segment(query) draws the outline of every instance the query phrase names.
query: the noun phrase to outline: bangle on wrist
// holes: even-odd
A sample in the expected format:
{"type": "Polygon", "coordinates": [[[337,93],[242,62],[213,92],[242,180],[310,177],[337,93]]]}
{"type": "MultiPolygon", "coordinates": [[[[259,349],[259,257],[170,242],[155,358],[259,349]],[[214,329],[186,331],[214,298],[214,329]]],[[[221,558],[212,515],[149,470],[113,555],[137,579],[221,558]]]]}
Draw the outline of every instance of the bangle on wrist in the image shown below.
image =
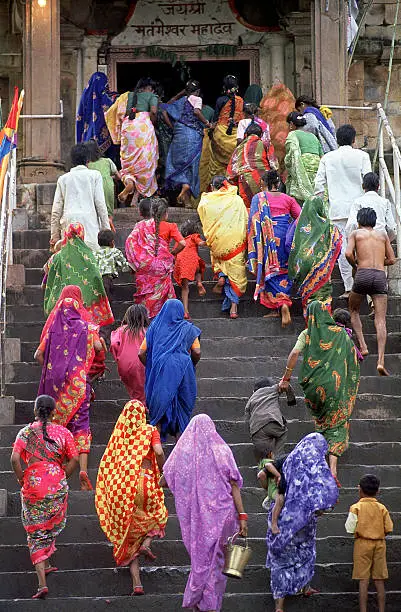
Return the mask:
{"type": "Polygon", "coordinates": [[[281,380],[286,382],[290,382],[291,378],[286,378],[284,375],[281,380]]]}
{"type": "Polygon", "coordinates": [[[238,516],[239,520],[242,521],[240,520],[247,521],[248,519],[248,515],[245,513],[239,513],[238,516]]]}

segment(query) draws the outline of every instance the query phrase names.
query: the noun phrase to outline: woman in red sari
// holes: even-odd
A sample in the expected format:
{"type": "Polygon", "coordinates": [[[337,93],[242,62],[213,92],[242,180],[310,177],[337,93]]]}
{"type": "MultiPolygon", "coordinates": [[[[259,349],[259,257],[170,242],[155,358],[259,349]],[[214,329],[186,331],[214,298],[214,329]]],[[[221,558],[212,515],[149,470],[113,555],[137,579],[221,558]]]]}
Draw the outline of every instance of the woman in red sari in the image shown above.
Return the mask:
{"type": "Polygon", "coordinates": [[[227,167],[227,177],[230,182],[238,187],[240,196],[249,210],[253,196],[260,191],[260,183],[262,175],[271,168],[270,166],[265,147],[261,139],[263,134],[262,128],[257,123],[251,123],[245,132],[245,138],[236,148],[227,167]]]}
{"type": "Polygon", "coordinates": [[[72,433],[79,453],[81,490],[93,489],[87,474],[88,455],[90,451],[91,439],[89,412],[92,390],[90,382],[90,371],[96,355],[101,356],[104,348],[98,334],[98,327],[94,325],[90,314],[83,305],[81,291],[78,286],[67,286],[62,291],[60,297],[48,318],[42,332],[40,344],[35,354],[35,358],[43,367],[38,393],[49,395],[57,402],[53,421],[68,428],[72,433]]]}
{"type": "Polygon", "coordinates": [[[46,575],[58,569],[50,565],[50,558],[56,550],[55,539],[65,527],[67,506],[68,490],[67,479],[78,466],[78,455],[72,435],[67,429],[59,425],[48,422],[55,409],[54,399],[48,396],[39,396],[36,400],[34,409],[35,421],[19,431],[14,444],[11,459],[11,463],[18,481],[21,486],[22,516],[23,525],[27,533],[27,542],[33,564],[37,573],[39,586],[32,599],[40,599],[46,597],[48,590],[46,583],[46,575]],[[27,466],[24,472],[21,465],[21,459],[27,466]]]}

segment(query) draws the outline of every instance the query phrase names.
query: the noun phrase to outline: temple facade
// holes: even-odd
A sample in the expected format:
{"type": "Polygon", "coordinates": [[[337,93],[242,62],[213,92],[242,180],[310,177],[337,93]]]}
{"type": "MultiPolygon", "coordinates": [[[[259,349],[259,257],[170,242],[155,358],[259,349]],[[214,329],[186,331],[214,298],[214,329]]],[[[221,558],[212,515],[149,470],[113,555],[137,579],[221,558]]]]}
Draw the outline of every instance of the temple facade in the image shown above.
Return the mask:
{"type": "MultiPolygon", "coordinates": [[[[383,100],[396,2],[375,3],[366,18],[350,69],[348,52],[350,28],[349,3],[342,0],[288,0],[263,3],[257,0],[91,0],[13,0],[9,2],[0,2],[0,94],[6,114],[14,85],[26,88],[21,134],[23,145],[20,149],[20,179],[24,182],[52,182],[68,164],[68,152],[75,139],[75,115],[80,95],[91,74],[98,70],[108,73],[110,89],[121,92],[132,89],[140,76],[152,76],[161,82],[167,95],[174,95],[189,77],[201,81],[204,100],[211,105],[219,93],[223,76],[230,73],[238,75],[242,91],[251,83],[259,83],[266,92],[274,82],[283,81],[296,95],[311,94],[321,103],[332,105],[361,105],[383,100]]],[[[335,121],[352,120],[366,145],[372,147],[377,131],[376,115],[370,111],[336,111],[335,121]]],[[[395,132],[401,120],[400,54],[396,48],[389,110],[395,132]]]]}

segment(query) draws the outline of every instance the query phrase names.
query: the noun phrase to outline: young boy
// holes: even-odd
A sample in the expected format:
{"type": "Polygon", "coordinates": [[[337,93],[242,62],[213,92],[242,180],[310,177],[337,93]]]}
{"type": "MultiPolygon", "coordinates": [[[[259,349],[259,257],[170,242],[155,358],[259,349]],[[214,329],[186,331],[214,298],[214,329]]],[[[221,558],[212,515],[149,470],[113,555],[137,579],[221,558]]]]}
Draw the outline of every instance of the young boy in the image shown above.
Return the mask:
{"type": "MultiPolygon", "coordinates": [[[[254,447],[255,456],[258,462],[265,456],[266,448],[270,447],[275,458],[283,453],[286,441],[288,428],[280,410],[278,384],[276,384],[269,378],[262,378],[255,381],[254,393],[248,401],[245,408],[245,422],[248,426],[254,447]]],[[[295,405],[296,401],[293,389],[290,385],[286,391],[288,405],[295,405]]]]}
{"type": "Polygon", "coordinates": [[[258,476],[261,486],[267,490],[267,496],[262,505],[266,509],[266,502],[275,500],[275,504],[273,509],[272,516],[271,530],[274,535],[279,534],[278,521],[281,511],[284,505],[286,489],[286,481],[283,472],[283,466],[288,454],[282,456],[274,460],[272,458],[272,454],[270,451],[268,460],[262,460],[260,465],[264,462],[264,467],[259,471],[258,476]]]}
{"type": "Polygon", "coordinates": [[[115,234],[110,230],[104,230],[98,233],[98,243],[100,248],[95,254],[100,273],[102,275],[104,287],[111,304],[114,290],[114,279],[118,277],[119,272],[124,272],[130,270],[130,267],[125,257],[120,250],[115,247],[115,234]]]}
{"type": "Polygon", "coordinates": [[[378,598],[379,612],[385,612],[385,593],[384,582],[388,577],[385,536],[393,530],[393,524],[388,511],[384,505],[378,502],[376,496],[379,490],[380,482],[376,476],[367,473],[360,481],[359,486],[360,501],[351,506],[345,526],[346,531],[355,535],[353,558],[354,562],[352,579],[359,580],[359,592],[360,612],[367,612],[368,590],[370,578],[374,579],[378,598]]]}

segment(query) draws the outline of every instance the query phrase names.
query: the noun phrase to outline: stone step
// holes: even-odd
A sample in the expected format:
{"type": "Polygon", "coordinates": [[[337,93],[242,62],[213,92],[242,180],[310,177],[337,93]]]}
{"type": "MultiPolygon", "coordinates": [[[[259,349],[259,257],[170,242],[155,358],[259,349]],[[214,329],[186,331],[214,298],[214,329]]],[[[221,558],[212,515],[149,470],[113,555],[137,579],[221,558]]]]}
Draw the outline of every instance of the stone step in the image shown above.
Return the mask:
{"type": "MultiPolygon", "coordinates": [[[[374,470],[372,470],[372,465],[354,464],[347,464],[340,460],[339,465],[339,479],[343,487],[350,487],[354,486],[356,491],[360,478],[364,475],[373,471],[377,477],[381,480],[381,484],[385,487],[396,487],[400,485],[401,469],[399,463],[392,465],[376,465],[374,470]]],[[[12,471],[7,470],[5,471],[0,471],[0,489],[5,489],[10,492],[15,492],[19,490],[19,486],[12,471]]],[[[254,487],[257,482],[255,467],[239,466],[245,487],[254,487]]],[[[79,490],[78,471],[71,476],[70,485],[72,490],[79,490]]],[[[93,485],[96,483],[98,465],[96,465],[88,471],[89,477],[93,485]]]]}
{"type": "MultiPolygon", "coordinates": [[[[72,605],[75,612],[86,612],[90,609],[94,609],[98,612],[155,612],[161,610],[165,612],[176,612],[182,609],[182,595],[155,595],[147,594],[145,602],[143,598],[121,597],[111,597],[103,598],[97,597],[87,598],[83,597],[51,598],[51,592],[49,597],[40,603],[40,609],[46,612],[71,612],[72,605]]],[[[307,603],[308,612],[338,612],[343,609],[349,612],[355,612],[359,609],[358,602],[358,595],[355,589],[349,592],[335,593],[321,593],[313,596],[307,603]]],[[[265,593],[265,588],[263,593],[225,594],[222,612],[243,612],[250,609],[254,612],[266,612],[273,604],[271,596],[265,593]]],[[[35,612],[39,609],[37,602],[25,599],[0,600],[0,606],[5,605],[7,611],[20,612],[35,612]]],[[[401,608],[401,591],[386,591],[386,612],[399,612],[401,608]]],[[[301,606],[305,605],[296,597],[286,599],[286,612],[299,612],[301,606]]],[[[373,612],[377,611],[375,594],[371,593],[369,597],[369,610],[373,612]]],[[[27,587],[21,585],[25,592],[27,587]]],[[[28,597],[33,593],[29,592],[28,597]]]]}
{"type": "MultiPolygon", "coordinates": [[[[401,417],[401,396],[389,396],[378,394],[361,394],[357,396],[356,404],[353,414],[353,418],[365,418],[379,420],[397,418],[401,417]]],[[[245,405],[249,397],[198,397],[194,414],[205,413],[215,420],[243,420],[245,405]]],[[[113,399],[101,400],[97,399],[91,406],[91,422],[116,421],[124,406],[124,401],[113,399]]],[[[285,400],[281,401],[281,409],[287,420],[298,416],[300,420],[310,420],[310,412],[305,406],[304,397],[298,397],[296,407],[287,407],[285,400]]],[[[30,422],[33,418],[33,400],[16,400],[16,415],[15,422],[20,425],[30,422]]]]}
{"type": "MultiPolygon", "coordinates": [[[[72,489],[69,491],[68,506],[68,516],[79,515],[89,515],[94,513],[94,492],[86,492],[72,489]]],[[[265,491],[256,485],[251,487],[243,487],[241,491],[244,505],[248,513],[257,513],[264,512],[261,505],[266,495],[265,491]]],[[[358,497],[358,493],[355,486],[350,487],[341,487],[339,494],[339,499],[335,507],[335,513],[347,513],[351,504],[355,503],[358,497]]],[[[400,509],[399,504],[400,486],[389,487],[381,486],[379,500],[389,508],[393,508],[397,513],[400,509]]],[[[20,491],[16,492],[8,492],[7,499],[7,516],[21,516],[21,502],[20,491]]],[[[169,490],[165,488],[165,501],[169,514],[175,514],[175,509],[174,498],[169,490]]],[[[329,517],[321,517],[322,519],[329,520],[329,517]]]]}
{"type": "MultiPolygon", "coordinates": [[[[230,356],[217,358],[203,357],[197,367],[197,375],[201,378],[211,377],[217,372],[222,376],[239,377],[245,370],[249,376],[257,378],[266,376],[267,373],[275,378],[279,378],[283,375],[288,357],[268,356],[245,357],[241,356],[230,356]]],[[[42,368],[37,362],[18,362],[6,366],[6,382],[11,383],[40,381],[42,368]]],[[[377,355],[371,355],[361,363],[361,373],[366,376],[377,376],[377,355]]],[[[401,353],[386,356],[386,366],[390,373],[398,374],[401,369],[401,353]]],[[[109,370],[106,374],[106,380],[117,380],[119,377],[116,364],[111,361],[108,365],[109,370]]],[[[298,376],[300,364],[299,362],[293,373],[294,378],[298,376]]]]}

